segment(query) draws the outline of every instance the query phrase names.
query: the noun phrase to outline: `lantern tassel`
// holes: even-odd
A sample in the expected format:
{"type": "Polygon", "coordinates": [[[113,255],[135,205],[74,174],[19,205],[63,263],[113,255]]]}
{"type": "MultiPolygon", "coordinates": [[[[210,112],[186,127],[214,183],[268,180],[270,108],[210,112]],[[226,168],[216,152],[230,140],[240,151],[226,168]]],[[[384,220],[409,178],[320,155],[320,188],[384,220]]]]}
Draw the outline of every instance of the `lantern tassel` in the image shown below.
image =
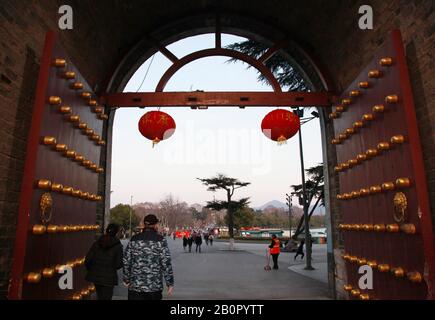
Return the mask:
{"type": "Polygon", "coordinates": [[[153,147],[161,141],[160,139],[156,137],[152,142],[153,142],[152,147],[155,148],[153,147]]]}
{"type": "Polygon", "coordinates": [[[283,145],[287,143],[287,138],[285,136],[281,135],[282,136],[278,137],[277,141],[278,145],[283,145]]]}

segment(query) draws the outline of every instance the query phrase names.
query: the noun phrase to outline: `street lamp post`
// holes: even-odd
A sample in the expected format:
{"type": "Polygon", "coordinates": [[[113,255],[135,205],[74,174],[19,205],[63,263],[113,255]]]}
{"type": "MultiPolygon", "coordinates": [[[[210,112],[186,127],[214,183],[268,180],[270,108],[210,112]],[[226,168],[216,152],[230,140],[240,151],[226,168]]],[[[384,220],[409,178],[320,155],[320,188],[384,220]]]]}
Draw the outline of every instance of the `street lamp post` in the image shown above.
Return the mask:
{"type": "Polygon", "coordinates": [[[292,225],[291,221],[292,211],[292,197],[290,195],[286,194],[286,204],[288,205],[289,211],[289,242],[291,239],[291,233],[292,225]]]}
{"type": "MultiPolygon", "coordinates": [[[[305,239],[306,253],[306,263],[305,270],[315,270],[312,266],[312,252],[310,232],[309,228],[308,205],[309,205],[308,200],[306,187],[305,174],[303,153],[302,134],[302,124],[303,124],[313,119],[318,116],[317,112],[312,112],[313,117],[301,124],[299,131],[299,142],[300,160],[301,166],[302,188],[302,193],[304,220],[305,239]]],[[[299,118],[303,118],[304,114],[304,109],[298,108],[296,111],[296,113],[299,118]]]]}

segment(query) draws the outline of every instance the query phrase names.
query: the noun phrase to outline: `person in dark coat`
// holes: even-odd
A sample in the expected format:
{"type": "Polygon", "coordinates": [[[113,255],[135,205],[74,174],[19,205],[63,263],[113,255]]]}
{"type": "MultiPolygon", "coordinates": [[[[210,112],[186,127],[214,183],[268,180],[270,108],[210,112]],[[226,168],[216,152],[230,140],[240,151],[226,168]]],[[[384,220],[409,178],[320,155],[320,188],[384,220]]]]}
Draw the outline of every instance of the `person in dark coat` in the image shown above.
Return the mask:
{"type": "Polygon", "coordinates": [[[183,237],[183,250],[186,251],[187,243],[188,245],[188,240],[185,234],[183,237]]]}
{"type": "Polygon", "coordinates": [[[301,256],[301,261],[304,257],[304,252],[303,248],[305,243],[305,240],[302,239],[297,249],[296,255],[294,256],[294,260],[296,260],[296,259],[300,254],[301,256]]]}
{"type": "Polygon", "coordinates": [[[199,253],[201,253],[201,251],[202,239],[201,234],[199,234],[195,237],[196,251],[197,253],[199,248],[199,253]]]}
{"type": "Polygon", "coordinates": [[[116,234],[119,232],[119,226],[115,224],[109,224],[104,235],[99,238],[92,246],[88,252],[85,259],[85,266],[87,270],[86,280],[93,283],[96,289],[97,297],[98,300],[112,300],[114,286],[118,284],[118,279],[117,270],[122,268],[123,264],[123,248],[121,243],[116,234]]]}
{"type": "Polygon", "coordinates": [[[189,249],[189,252],[191,252],[191,250],[193,242],[193,238],[192,234],[190,234],[188,239],[187,240],[188,245],[189,249]]]}

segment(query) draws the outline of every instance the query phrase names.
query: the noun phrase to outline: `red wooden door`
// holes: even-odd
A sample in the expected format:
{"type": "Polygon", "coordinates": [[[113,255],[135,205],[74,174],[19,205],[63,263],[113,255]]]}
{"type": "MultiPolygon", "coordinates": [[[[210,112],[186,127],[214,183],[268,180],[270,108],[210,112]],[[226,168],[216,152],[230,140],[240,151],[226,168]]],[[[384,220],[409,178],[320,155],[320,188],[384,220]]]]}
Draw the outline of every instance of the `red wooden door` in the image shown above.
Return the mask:
{"type": "Polygon", "coordinates": [[[101,138],[104,119],[103,108],[97,105],[94,94],[85,80],[56,40],[55,33],[48,33],[42,58],[27,149],[25,168],[22,186],[9,296],[13,299],[64,299],[89,297],[94,288],[84,280],[85,274],[83,263],[87,251],[94,240],[96,231],[100,229],[96,222],[96,209],[98,201],[102,201],[102,197],[97,194],[98,175],[104,171],[100,166],[100,148],[106,144],[101,138]],[[73,289],[60,289],[58,281],[62,274],[57,272],[60,267],[65,265],[72,267],[73,289]]]}
{"type": "Polygon", "coordinates": [[[345,91],[340,98],[340,103],[329,117],[334,120],[335,138],[331,143],[336,144],[338,164],[336,170],[339,177],[340,191],[337,197],[340,201],[343,220],[340,228],[343,235],[348,285],[344,288],[351,298],[398,299],[425,299],[433,297],[434,275],[434,242],[426,181],[417,123],[408,73],[400,31],[393,31],[386,40],[382,49],[375,54],[372,61],[345,91]],[[362,290],[359,286],[358,281],[362,275],[357,272],[361,265],[371,265],[373,270],[373,289],[362,290]]]}

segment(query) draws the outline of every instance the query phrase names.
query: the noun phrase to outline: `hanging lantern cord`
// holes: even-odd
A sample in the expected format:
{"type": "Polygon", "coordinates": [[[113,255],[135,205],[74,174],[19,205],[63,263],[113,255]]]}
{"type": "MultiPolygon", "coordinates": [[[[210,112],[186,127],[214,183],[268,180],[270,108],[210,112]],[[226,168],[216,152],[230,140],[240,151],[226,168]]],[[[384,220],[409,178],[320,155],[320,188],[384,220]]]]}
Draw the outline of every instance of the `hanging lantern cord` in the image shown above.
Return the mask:
{"type": "Polygon", "coordinates": [[[152,142],[152,146],[154,149],[154,146],[160,142],[160,139],[156,137],[152,142]]]}
{"type": "Polygon", "coordinates": [[[143,85],[147,77],[149,71],[154,59],[155,55],[155,53],[152,57],[152,58],[149,64],[144,76],[140,85],[136,91],[136,92],[140,92],[139,91],[143,85]]]}

